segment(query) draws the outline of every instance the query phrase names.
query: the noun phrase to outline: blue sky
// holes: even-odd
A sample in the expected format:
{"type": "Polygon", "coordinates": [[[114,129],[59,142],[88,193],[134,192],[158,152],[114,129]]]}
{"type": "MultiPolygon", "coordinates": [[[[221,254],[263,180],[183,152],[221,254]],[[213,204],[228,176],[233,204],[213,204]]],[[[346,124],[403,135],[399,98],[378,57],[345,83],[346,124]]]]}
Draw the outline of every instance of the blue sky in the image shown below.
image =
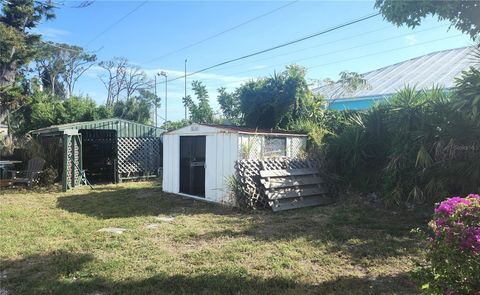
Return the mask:
{"type": "MultiPolygon", "coordinates": [[[[86,46],[87,50],[96,51],[100,62],[118,56],[129,58],[130,62],[143,68],[152,78],[155,73],[164,70],[171,79],[182,75],[184,70],[184,60],[188,58],[187,71],[192,72],[234,58],[302,37],[375,12],[373,1],[299,1],[291,3],[283,1],[211,1],[149,1],[145,3],[137,1],[97,1],[87,8],[67,8],[80,2],[66,2],[66,7],[59,9],[55,20],[44,23],[38,28],[38,32],[43,34],[45,40],[86,46]],[[277,11],[200,44],[162,58],[158,58],[276,9],[277,11]],[[119,22],[119,20],[137,7],[139,8],[119,22]]],[[[470,39],[444,22],[438,22],[435,17],[427,19],[417,28],[396,27],[378,17],[290,46],[217,68],[189,77],[187,93],[191,95],[190,82],[198,79],[207,85],[213,107],[217,110],[216,89],[223,86],[231,90],[249,79],[270,75],[275,71],[282,71],[287,64],[297,63],[306,67],[308,79],[337,79],[339,72],[346,70],[362,73],[434,51],[471,45],[470,39]]],[[[99,103],[104,103],[106,92],[98,77],[101,73],[98,67],[93,67],[76,86],[76,93],[89,95],[99,103]]],[[[184,113],[181,99],[184,94],[184,82],[182,78],[168,84],[168,120],[183,119],[184,113]]],[[[163,100],[164,85],[159,83],[157,89],[163,100]]],[[[164,100],[158,114],[164,117],[164,100]]]]}

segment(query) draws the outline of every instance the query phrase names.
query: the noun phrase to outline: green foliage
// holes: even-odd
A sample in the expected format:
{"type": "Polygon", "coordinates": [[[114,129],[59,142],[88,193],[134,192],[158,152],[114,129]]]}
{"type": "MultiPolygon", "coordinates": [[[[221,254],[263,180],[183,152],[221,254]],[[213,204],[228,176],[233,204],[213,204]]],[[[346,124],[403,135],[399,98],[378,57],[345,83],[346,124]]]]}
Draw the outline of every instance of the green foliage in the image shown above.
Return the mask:
{"type": "Polygon", "coordinates": [[[426,258],[429,263],[420,269],[417,276],[423,290],[431,294],[478,294],[480,290],[480,196],[472,194],[464,198],[456,197],[448,199],[439,204],[435,210],[434,218],[429,224],[430,229],[427,235],[420,230],[416,231],[426,244],[427,253],[426,258]]]}
{"type": "Polygon", "coordinates": [[[43,42],[38,46],[37,53],[35,57],[36,67],[44,89],[49,91],[53,94],[63,98],[70,97],[73,93],[75,85],[79,78],[93,65],[96,60],[96,55],[92,54],[86,53],[82,47],[56,43],[52,42],[43,42]]]}
{"type": "Polygon", "coordinates": [[[151,124],[151,111],[153,106],[157,99],[154,93],[143,89],[139,89],[139,95],[122,100],[115,103],[113,107],[113,113],[114,117],[116,117],[134,121],[145,124],[151,124]]]}
{"type": "Polygon", "coordinates": [[[333,98],[344,97],[355,97],[358,91],[364,89],[371,88],[367,81],[364,77],[364,75],[355,72],[343,71],[340,73],[340,77],[338,81],[334,81],[328,78],[323,81],[324,85],[334,90],[330,95],[331,100],[327,101],[330,103],[334,102],[333,98]]]}
{"type": "Polygon", "coordinates": [[[458,110],[458,101],[464,101],[464,89],[449,94],[437,87],[430,91],[418,91],[413,88],[407,88],[398,92],[388,104],[379,105],[365,112],[344,113],[346,120],[337,127],[328,127],[336,135],[327,137],[327,157],[331,162],[332,170],[356,187],[364,191],[380,191],[386,203],[391,204],[434,202],[440,197],[444,197],[448,194],[460,194],[478,189],[478,180],[480,176],[480,161],[478,157],[480,131],[478,127],[478,119],[474,119],[468,112],[458,110]]]}
{"type": "Polygon", "coordinates": [[[467,71],[463,71],[461,78],[457,78],[456,82],[455,95],[456,98],[455,102],[455,106],[457,110],[468,115],[472,120],[476,120],[480,125],[480,120],[478,120],[480,115],[480,71],[472,67],[467,71]]]}
{"type": "Polygon", "coordinates": [[[27,102],[16,115],[15,120],[21,124],[12,126],[17,134],[22,134],[32,130],[53,125],[69,123],[81,121],[87,121],[108,118],[113,116],[112,111],[102,106],[98,107],[94,101],[88,97],[81,97],[73,96],[62,101],[48,92],[44,92],[36,89],[27,97],[27,102]]]}
{"type": "Polygon", "coordinates": [[[181,120],[177,121],[169,121],[163,124],[161,127],[162,128],[168,131],[172,131],[189,125],[190,123],[191,125],[191,121],[187,120],[181,120]]]}
{"type": "Polygon", "coordinates": [[[224,87],[218,88],[218,93],[217,100],[219,104],[223,114],[230,122],[236,125],[243,125],[243,116],[241,112],[240,105],[240,101],[237,92],[228,93],[224,87]]]}
{"type": "Polygon", "coordinates": [[[439,21],[448,20],[456,29],[470,35],[473,40],[480,34],[480,7],[477,1],[462,0],[454,1],[439,1],[433,0],[411,1],[385,0],[376,0],[375,8],[379,9],[386,20],[393,23],[398,26],[405,25],[412,28],[418,27],[423,19],[430,15],[437,16],[439,21]]]}
{"type": "Polygon", "coordinates": [[[28,64],[37,52],[36,47],[39,43],[40,37],[31,33],[31,29],[36,28],[43,18],[50,19],[54,17],[53,9],[53,5],[51,1],[17,0],[13,0],[2,3],[2,8],[0,16],[0,46],[0,88],[6,87],[10,87],[14,85],[18,69],[24,65],[28,64]]]}
{"type": "Polygon", "coordinates": [[[192,88],[199,103],[194,102],[190,95],[183,98],[184,105],[188,108],[190,116],[191,121],[197,123],[211,123],[214,121],[213,112],[208,100],[209,96],[205,85],[204,85],[199,81],[192,81],[192,88]]]}
{"type": "Polygon", "coordinates": [[[279,74],[275,73],[270,77],[264,78],[254,81],[250,81],[244,84],[236,90],[236,94],[240,103],[240,110],[243,115],[244,121],[247,126],[271,129],[279,129],[286,128],[292,123],[307,113],[307,102],[313,96],[308,87],[305,77],[305,69],[296,65],[291,65],[286,68],[286,70],[279,74]]]}

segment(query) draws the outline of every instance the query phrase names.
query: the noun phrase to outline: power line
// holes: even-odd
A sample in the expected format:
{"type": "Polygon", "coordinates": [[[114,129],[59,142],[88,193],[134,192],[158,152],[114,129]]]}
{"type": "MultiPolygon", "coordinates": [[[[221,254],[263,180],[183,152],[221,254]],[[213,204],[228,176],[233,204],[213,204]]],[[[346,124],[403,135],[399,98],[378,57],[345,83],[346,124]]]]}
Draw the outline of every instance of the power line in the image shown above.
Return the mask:
{"type": "MultiPolygon", "coordinates": [[[[419,46],[428,44],[440,41],[456,38],[464,35],[458,34],[452,36],[441,38],[431,40],[411,45],[380,51],[364,55],[351,58],[334,61],[327,63],[315,65],[305,68],[308,70],[319,67],[324,66],[356,60],[378,55],[388,53],[419,46]]],[[[230,74],[232,76],[243,73],[255,71],[256,70],[247,71],[230,74]]],[[[281,65],[284,65],[293,63],[296,61],[289,61],[291,62],[286,62],[281,65]]],[[[169,82],[174,80],[172,78],[169,82]]],[[[279,66],[275,65],[271,67],[279,66]]]]}
{"type": "Polygon", "coordinates": [[[86,47],[85,48],[100,37],[107,32],[120,23],[124,20],[129,16],[146,4],[149,1],[143,1],[133,9],[119,19],[115,22],[113,23],[105,29],[90,40],[82,47],[86,47]]]}
{"type": "MultiPolygon", "coordinates": [[[[387,41],[396,39],[410,35],[412,33],[403,34],[383,39],[350,47],[333,51],[328,52],[316,55],[298,59],[289,62],[285,62],[277,64],[264,67],[260,69],[256,69],[238,72],[231,75],[241,74],[259,70],[262,70],[266,68],[270,68],[279,66],[283,65],[287,63],[294,63],[312,59],[338,53],[347,51],[368,46],[373,45],[387,41]]],[[[416,33],[420,33],[429,31],[440,28],[446,25],[441,25],[414,32],[416,33]]],[[[328,43],[324,44],[327,45],[328,43]]],[[[331,42],[334,43],[336,42],[331,42]]],[[[247,64],[249,63],[244,63],[247,64]]],[[[224,69],[226,68],[221,68],[224,69]]]]}
{"type": "Polygon", "coordinates": [[[233,68],[244,65],[272,59],[283,56],[289,55],[307,50],[324,46],[329,45],[343,41],[348,40],[377,32],[391,28],[391,26],[387,26],[382,28],[369,31],[359,34],[353,35],[355,36],[350,36],[332,41],[330,42],[326,42],[307,47],[292,51],[276,55],[258,59],[244,63],[232,65],[230,66],[219,68],[222,69],[226,69],[233,68]]]}
{"type": "Polygon", "coordinates": [[[387,50],[381,51],[376,52],[352,58],[340,60],[338,61],[322,64],[316,65],[309,67],[306,68],[307,70],[320,67],[348,61],[355,60],[363,58],[391,52],[398,51],[400,50],[418,46],[432,43],[462,36],[462,34],[459,34],[455,35],[443,38],[440,38],[428,41],[415,44],[387,50]]]}
{"type": "Polygon", "coordinates": [[[205,42],[215,38],[219,36],[234,30],[240,27],[255,21],[269,15],[274,13],[291,5],[299,1],[300,0],[295,0],[279,7],[273,10],[267,12],[245,21],[239,24],[217,33],[206,38],[193,43],[165,54],[159,57],[150,60],[143,63],[144,64],[153,62],[164,58],[185,50],[205,42]]]}
{"type": "Polygon", "coordinates": [[[232,59],[210,66],[194,72],[189,73],[186,75],[182,76],[169,80],[170,82],[190,76],[212,69],[220,66],[251,57],[258,55],[278,49],[284,47],[307,40],[342,28],[370,19],[376,16],[380,15],[380,13],[374,13],[342,24],[329,28],[313,34],[290,41],[281,44],[262,50],[249,54],[236,58],[232,59]]]}

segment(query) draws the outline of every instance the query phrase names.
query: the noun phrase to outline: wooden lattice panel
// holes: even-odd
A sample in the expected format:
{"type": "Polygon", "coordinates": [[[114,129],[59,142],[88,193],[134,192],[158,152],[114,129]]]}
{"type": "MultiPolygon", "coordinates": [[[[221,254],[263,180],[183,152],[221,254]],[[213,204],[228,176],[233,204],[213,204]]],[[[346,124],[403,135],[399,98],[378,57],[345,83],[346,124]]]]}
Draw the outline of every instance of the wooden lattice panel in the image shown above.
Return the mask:
{"type": "Polygon", "coordinates": [[[306,148],[306,141],[302,138],[296,137],[292,137],[290,143],[290,156],[293,157],[299,157],[303,155],[304,155],[306,148]]]}
{"type": "Polygon", "coordinates": [[[63,182],[63,188],[65,191],[76,187],[81,184],[81,171],[82,167],[81,162],[81,135],[63,135],[64,147],[64,162],[63,164],[64,174],[62,182],[63,182]]]}
{"type": "Polygon", "coordinates": [[[251,160],[245,159],[237,161],[235,165],[238,179],[242,191],[239,202],[246,207],[253,209],[270,207],[273,203],[267,198],[265,187],[261,182],[260,171],[265,170],[299,169],[306,168],[317,167],[318,163],[314,160],[286,157],[281,157],[277,158],[271,158],[263,160],[253,159],[251,160]]]}
{"type": "Polygon", "coordinates": [[[160,138],[118,138],[118,173],[126,177],[133,175],[137,176],[140,175],[157,175],[160,167],[161,157],[160,138]]]}

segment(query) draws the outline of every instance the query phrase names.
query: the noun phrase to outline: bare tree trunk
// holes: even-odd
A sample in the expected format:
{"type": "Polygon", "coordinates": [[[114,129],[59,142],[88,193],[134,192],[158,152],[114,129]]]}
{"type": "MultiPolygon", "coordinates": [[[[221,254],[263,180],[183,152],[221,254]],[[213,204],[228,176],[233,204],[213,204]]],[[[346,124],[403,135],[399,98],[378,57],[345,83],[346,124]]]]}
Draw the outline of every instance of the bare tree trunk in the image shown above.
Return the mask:
{"type": "Polygon", "coordinates": [[[2,70],[0,73],[0,88],[4,88],[6,87],[13,86],[15,82],[16,75],[17,69],[17,61],[13,60],[12,59],[16,51],[14,46],[11,50],[10,57],[10,62],[3,63],[1,66],[2,70]]]}

